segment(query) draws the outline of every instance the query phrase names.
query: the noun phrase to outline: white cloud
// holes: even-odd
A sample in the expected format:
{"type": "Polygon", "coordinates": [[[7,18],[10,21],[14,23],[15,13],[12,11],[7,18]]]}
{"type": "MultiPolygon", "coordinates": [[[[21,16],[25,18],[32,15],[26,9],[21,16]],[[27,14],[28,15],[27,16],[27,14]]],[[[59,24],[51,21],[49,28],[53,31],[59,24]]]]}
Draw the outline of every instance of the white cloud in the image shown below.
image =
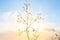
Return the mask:
{"type": "Polygon", "coordinates": [[[8,12],[2,13],[4,14],[0,17],[4,20],[0,23],[1,24],[0,27],[0,32],[7,31],[13,30],[11,31],[16,30],[17,26],[16,25],[17,14],[16,10],[15,12],[8,12]]]}
{"type": "MultiPolygon", "coordinates": [[[[22,30],[23,29],[23,26],[22,25],[18,24],[17,23],[17,11],[13,11],[15,12],[8,12],[2,13],[4,14],[0,17],[4,20],[2,21],[4,22],[0,23],[0,32],[7,31],[15,31],[19,28],[22,30]],[[22,26],[22,28],[19,27],[21,26],[22,26]]],[[[38,24],[34,24],[33,25],[32,24],[33,28],[37,28],[35,27],[39,25],[38,29],[39,28],[38,30],[40,31],[42,29],[46,28],[50,28],[51,23],[48,23],[43,21],[38,24]]],[[[19,10],[18,9],[18,11],[19,11],[19,10]]]]}

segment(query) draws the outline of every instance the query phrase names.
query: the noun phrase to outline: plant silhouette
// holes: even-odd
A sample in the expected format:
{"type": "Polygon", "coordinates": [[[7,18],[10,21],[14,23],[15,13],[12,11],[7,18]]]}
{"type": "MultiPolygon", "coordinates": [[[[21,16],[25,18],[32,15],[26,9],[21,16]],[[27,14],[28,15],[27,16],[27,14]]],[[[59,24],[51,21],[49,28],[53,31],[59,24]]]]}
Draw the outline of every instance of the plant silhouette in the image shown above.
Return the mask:
{"type": "MultiPolygon", "coordinates": [[[[22,23],[26,25],[26,30],[25,30],[22,32],[21,33],[26,32],[27,36],[27,38],[28,40],[32,40],[33,39],[33,40],[37,40],[38,36],[37,34],[36,36],[36,34],[38,31],[32,28],[33,29],[32,32],[35,33],[35,34],[31,35],[35,37],[31,39],[30,37],[29,34],[29,30],[28,30],[33,23],[36,22],[38,23],[42,17],[39,15],[38,14],[35,18],[31,16],[34,16],[30,13],[32,12],[29,12],[29,7],[30,3],[29,5],[28,0],[25,1],[27,2],[23,5],[25,5],[24,10],[26,15],[26,19],[25,19],[22,17],[20,12],[18,10],[19,15],[17,15],[18,19],[17,22],[18,22],[22,23]]],[[[21,31],[19,29],[18,29],[18,31],[21,31]]],[[[19,36],[20,36],[20,32],[19,32],[19,36]]]]}

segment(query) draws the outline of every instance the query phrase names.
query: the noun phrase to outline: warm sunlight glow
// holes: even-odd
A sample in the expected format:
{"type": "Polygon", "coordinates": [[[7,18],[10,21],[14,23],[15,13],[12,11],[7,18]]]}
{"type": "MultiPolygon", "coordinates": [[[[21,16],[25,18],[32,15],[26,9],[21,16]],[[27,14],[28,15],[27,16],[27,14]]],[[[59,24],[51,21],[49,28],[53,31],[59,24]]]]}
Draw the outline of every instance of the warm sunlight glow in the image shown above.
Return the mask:
{"type": "MultiPolygon", "coordinates": [[[[48,24],[43,22],[39,23],[35,22],[35,24],[34,22],[28,30],[32,35],[32,30],[34,29],[40,32],[40,31],[46,29],[44,28],[49,28],[49,25],[48,24]]],[[[26,25],[21,23],[18,23],[17,25],[18,27],[16,28],[20,29],[21,32],[26,30],[26,25]]]]}

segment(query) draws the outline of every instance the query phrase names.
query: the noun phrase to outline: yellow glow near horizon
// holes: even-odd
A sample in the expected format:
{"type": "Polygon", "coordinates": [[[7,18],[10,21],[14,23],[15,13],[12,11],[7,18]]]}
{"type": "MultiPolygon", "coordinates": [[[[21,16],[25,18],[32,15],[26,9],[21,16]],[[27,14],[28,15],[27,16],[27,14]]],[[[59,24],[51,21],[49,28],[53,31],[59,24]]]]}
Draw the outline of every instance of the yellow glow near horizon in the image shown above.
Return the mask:
{"type": "MultiPolygon", "coordinates": [[[[37,29],[35,30],[40,31],[44,29],[49,27],[49,25],[48,24],[43,22],[39,23],[36,22],[32,24],[28,30],[28,31],[32,32],[33,29],[37,29]]],[[[21,30],[19,31],[24,31],[26,29],[26,25],[24,24],[19,23],[17,26],[19,27],[17,28],[21,30]]]]}

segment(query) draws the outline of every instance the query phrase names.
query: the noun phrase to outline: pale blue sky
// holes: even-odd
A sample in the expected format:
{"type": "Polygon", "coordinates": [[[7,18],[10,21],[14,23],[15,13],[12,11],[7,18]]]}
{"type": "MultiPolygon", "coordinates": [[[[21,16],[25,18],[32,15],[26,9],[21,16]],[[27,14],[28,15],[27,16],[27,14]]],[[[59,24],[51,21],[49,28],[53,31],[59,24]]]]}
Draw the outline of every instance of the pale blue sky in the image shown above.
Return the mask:
{"type": "MultiPolygon", "coordinates": [[[[40,12],[44,14],[45,15],[47,15],[46,20],[47,18],[47,22],[49,22],[54,23],[52,24],[56,27],[60,27],[60,0],[29,0],[30,6],[30,10],[34,13],[35,13],[39,12],[40,14],[40,12]]],[[[24,5],[25,1],[25,0],[0,0],[0,22],[4,22],[2,21],[3,19],[1,17],[3,13],[4,15],[4,12],[14,11],[17,10],[21,10],[22,12],[23,8],[24,5]]]]}

